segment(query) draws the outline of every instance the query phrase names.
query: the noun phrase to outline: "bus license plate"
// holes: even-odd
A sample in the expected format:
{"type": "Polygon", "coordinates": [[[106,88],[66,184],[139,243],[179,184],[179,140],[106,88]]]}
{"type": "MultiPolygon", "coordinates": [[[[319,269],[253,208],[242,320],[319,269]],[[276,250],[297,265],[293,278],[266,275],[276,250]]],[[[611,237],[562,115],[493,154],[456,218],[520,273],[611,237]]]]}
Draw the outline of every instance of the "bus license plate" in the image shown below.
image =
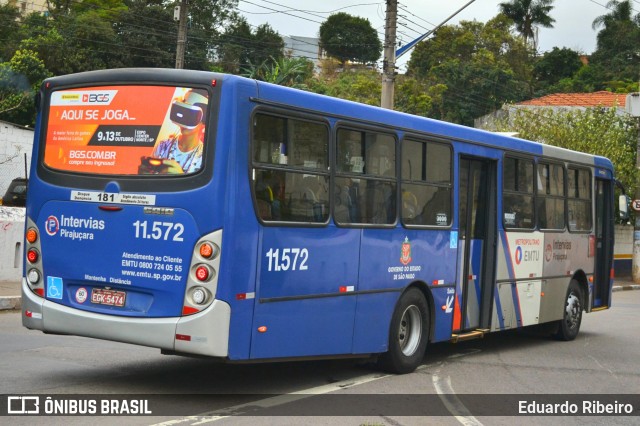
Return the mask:
{"type": "Polygon", "coordinates": [[[122,291],[109,290],[105,289],[101,289],[93,288],[91,295],[91,302],[97,304],[107,305],[112,306],[123,307],[125,303],[126,293],[122,291]]]}

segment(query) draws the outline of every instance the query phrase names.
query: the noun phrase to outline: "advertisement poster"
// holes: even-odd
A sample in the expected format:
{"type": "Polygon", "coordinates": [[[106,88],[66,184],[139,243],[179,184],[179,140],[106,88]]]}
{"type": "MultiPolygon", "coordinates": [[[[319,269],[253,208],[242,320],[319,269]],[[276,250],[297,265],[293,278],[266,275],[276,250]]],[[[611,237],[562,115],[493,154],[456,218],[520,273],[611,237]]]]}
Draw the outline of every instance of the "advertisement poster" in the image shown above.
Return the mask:
{"type": "Polygon", "coordinates": [[[208,106],[208,95],[205,90],[166,86],[105,86],[57,91],[51,94],[49,115],[46,133],[45,164],[52,169],[90,174],[109,175],[165,174],[196,173],[202,166],[203,143],[208,106]]]}

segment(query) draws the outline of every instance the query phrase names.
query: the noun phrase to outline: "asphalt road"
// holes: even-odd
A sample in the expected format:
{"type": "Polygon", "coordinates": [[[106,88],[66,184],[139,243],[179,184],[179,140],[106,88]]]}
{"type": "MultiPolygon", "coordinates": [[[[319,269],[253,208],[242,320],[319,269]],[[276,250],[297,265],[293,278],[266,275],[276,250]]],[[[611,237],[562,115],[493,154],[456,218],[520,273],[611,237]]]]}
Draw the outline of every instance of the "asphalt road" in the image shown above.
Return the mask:
{"type": "Polygon", "coordinates": [[[640,369],[637,364],[640,351],[640,291],[615,292],[612,310],[584,315],[580,334],[574,342],[557,342],[538,332],[511,332],[489,335],[483,339],[455,344],[430,345],[423,366],[414,373],[401,376],[388,376],[353,360],[227,365],[206,360],[161,355],[156,349],[70,336],[53,336],[21,328],[19,312],[0,313],[0,395],[41,394],[74,394],[86,396],[107,394],[182,395],[169,398],[163,403],[163,412],[171,415],[132,417],[0,417],[0,424],[61,424],[185,425],[214,423],[227,425],[288,424],[416,425],[429,423],[454,425],[525,424],[637,424],[640,407],[635,406],[635,417],[616,416],[596,417],[577,415],[558,417],[495,417],[514,408],[509,394],[525,394],[531,400],[551,394],[585,394],[583,400],[597,400],[604,394],[621,395],[640,395],[640,369]],[[468,395],[506,394],[504,398],[490,397],[479,402],[495,412],[490,416],[474,416],[469,405],[475,402],[468,395]],[[442,407],[447,415],[425,419],[420,407],[427,405],[442,407]],[[254,416],[227,416],[232,412],[251,412],[254,416]],[[307,417],[294,416],[279,417],[284,414],[315,414],[307,417]]]}

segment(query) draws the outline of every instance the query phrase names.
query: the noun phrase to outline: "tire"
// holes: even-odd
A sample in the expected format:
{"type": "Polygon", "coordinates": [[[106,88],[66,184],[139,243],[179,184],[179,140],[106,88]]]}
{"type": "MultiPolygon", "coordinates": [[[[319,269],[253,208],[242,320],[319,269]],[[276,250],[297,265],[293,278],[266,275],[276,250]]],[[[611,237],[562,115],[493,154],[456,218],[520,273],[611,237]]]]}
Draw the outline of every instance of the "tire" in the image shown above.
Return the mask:
{"type": "Polygon", "coordinates": [[[422,292],[415,288],[410,288],[402,295],[395,308],[390,325],[388,351],[380,356],[378,364],[383,370],[397,374],[405,374],[414,371],[421,363],[425,355],[428,339],[430,322],[428,305],[422,292]]]}
{"type": "Polygon", "coordinates": [[[557,330],[554,336],[557,340],[569,341],[574,340],[578,335],[582,319],[583,303],[582,291],[577,281],[573,280],[570,282],[565,300],[562,320],[559,320],[557,324],[557,330]]]}

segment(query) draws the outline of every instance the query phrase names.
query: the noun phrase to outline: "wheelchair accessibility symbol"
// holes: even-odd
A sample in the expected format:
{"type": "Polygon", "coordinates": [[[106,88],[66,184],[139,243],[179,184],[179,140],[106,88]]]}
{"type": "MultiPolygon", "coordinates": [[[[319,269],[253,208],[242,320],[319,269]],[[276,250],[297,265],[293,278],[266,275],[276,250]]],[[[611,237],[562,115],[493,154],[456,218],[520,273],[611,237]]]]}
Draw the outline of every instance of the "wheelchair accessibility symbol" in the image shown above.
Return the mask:
{"type": "Polygon", "coordinates": [[[47,277],[47,298],[54,299],[63,299],[63,282],[62,278],[56,277],[47,277]]]}

